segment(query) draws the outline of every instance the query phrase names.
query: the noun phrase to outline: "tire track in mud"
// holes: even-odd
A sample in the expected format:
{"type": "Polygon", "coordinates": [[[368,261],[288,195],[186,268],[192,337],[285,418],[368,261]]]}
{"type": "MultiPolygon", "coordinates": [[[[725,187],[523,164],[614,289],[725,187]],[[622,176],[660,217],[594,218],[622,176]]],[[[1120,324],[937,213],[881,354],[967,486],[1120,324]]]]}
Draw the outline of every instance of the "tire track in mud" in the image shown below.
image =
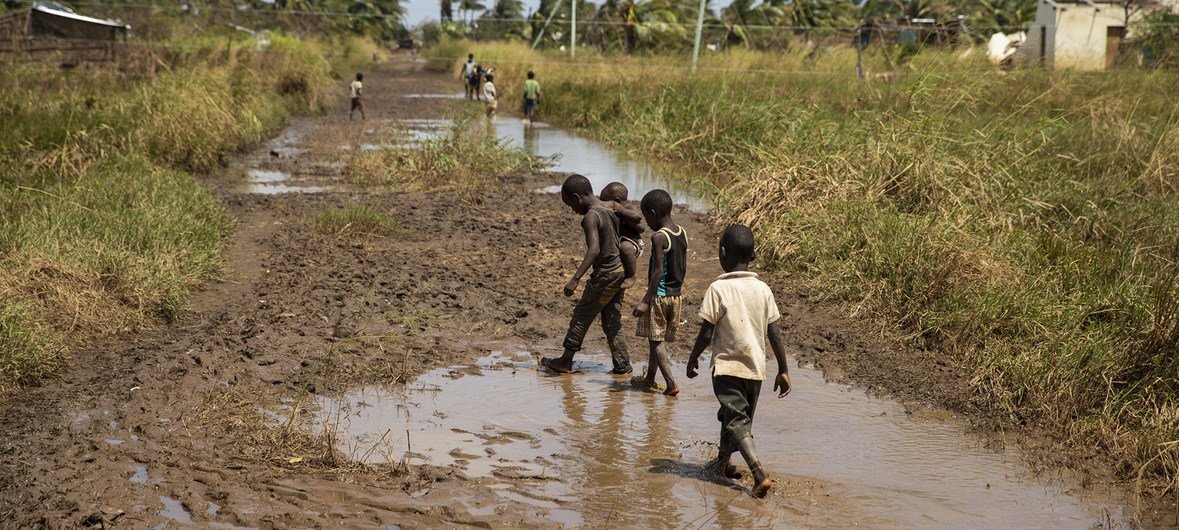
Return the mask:
{"type": "MultiPolygon", "coordinates": [[[[478,525],[544,525],[553,512],[517,502],[532,493],[512,490],[512,482],[536,480],[529,476],[466,480],[457,469],[396,465],[364,467],[336,460],[322,434],[300,429],[315,394],[334,394],[368,383],[400,385],[433,368],[469,363],[493,350],[524,350],[538,356],[558,353],[571,302],[558,293],[580,257],[582,241],[575,219],[553,196],[529,192],[561,181],[558,175],[518,175],[505,178],[501,194],[475,206],[443,193],[388,193],[353,188],[341,179],[347,155],[340,146],[375,140],[395,118],[442,118],[462,101],[402,98],[402,94],[435,93],[459,84],[443,75],[423,73],[410,61],[398,60],[366,73],[369,122],[347,122],[345,100],[329,115],[295,119],[282,135],[206,181],[239,220],[226,252],[227,280],[207,287],[195,297],[193,311],[176,324],[98,341],[74,351],[74,368],[60,380],[8,397],[0,411],[0,517],[6,526],[66,526],[104,522],[146,527],[178,519],[177,507],[196,523],[255,527],[473,524],[478,525]],[[322,210],[362,205],[390,214],[398,227],[383,237],[340,238],[316,234],[307,221],[322,210]],[[332,189],[319,194],[245,195],[236,193],[248,168],[284,172],[295,184],[332,189]]],[[[961,374],[913,352],[886,347],[867,333],[800,295],[777,290],[788,323],[786,340],[802,362],[838,370],[855,381],[880,381],[878,388],[967,412],[980,409],[961,374]]],[[[693,236],[688,291],[698,293],[721,271],[713,258],[715,234],[707,217],[682,211],[676,217],[693,236]]],[[[822,485],[795,480],[791,498],[779,498],[790,514],[843,510],[841,502],[823,498],[822,485]]],[[[633,358],[642,360],[643,345],[631,336],[632,320],[625,322],[633,358]]],[[[605,351],[605,342],[595,329],[586,344],[587,351],[605,351]]],[[[683,314],[693,322],[699,300],[688,295],[683,314]]],[[[685,339],[674,350],[682,359],[688,346],[685,339]]],[[[556,498],[542,501],[577,510],[556,498]]],[[[492,392],[473,383],[474,392],[492,392]]]]}

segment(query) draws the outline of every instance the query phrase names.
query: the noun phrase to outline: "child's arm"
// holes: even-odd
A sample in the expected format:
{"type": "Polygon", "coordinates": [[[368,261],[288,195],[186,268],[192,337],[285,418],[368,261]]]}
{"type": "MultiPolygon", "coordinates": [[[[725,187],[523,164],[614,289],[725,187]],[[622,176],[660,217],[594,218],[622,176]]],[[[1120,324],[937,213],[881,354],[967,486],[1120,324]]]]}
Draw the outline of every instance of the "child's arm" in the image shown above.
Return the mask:
{"type": "Polygon", "coordinates": [[[713,335],[714,325],[706,320],[701,323],[701,327],[690,355],[687,365],[687,378],[694,378],[698,375],[697,373],[700,356],[703,352],[711,343],[713,335]]]}
{"type": "Polygon", "coordinates": [[[670,240],[661,232],[656,232],[651,237],[653,266],[650,274],[648,287],[642,299],[636,306],[633,311],[634,316],[643,316],[648,310],[657,293],[658,287],[663,275],[663,267],[665,256],[665,251],[670,244],[670,240]]]}
{"type": "Polygon", "coordinates": [[[564,295],[569,297],[573,295],[582,277],[592,266],[594,262],[598,259],[600,252],[600,245],[598,231],[599,225],[598,216],[588,214],[583,217],[582,226],[585,236],[587,249],[585,255],[574,276],[567,284],[564,288],[564,295]]]}
{"type": "Polygon", "coordinates": [[[622,219],[626,219],[633,223],[637,224],[643,221],[642,213],[637,209],[618,201],[611,201],[612,208],[616,215],[622,219]]]}
{"type": "Polygon", "coordinates": [[[767,326],[767,334],[771,348],[778,364],[778,374],[775,379],[774,386],[774,390],[779,392],[778,398],[784,397],[790,393],[792,389],[788,373],[788,369],[785,352],[781,339],[779,321],[775,321],[767,326]]]}

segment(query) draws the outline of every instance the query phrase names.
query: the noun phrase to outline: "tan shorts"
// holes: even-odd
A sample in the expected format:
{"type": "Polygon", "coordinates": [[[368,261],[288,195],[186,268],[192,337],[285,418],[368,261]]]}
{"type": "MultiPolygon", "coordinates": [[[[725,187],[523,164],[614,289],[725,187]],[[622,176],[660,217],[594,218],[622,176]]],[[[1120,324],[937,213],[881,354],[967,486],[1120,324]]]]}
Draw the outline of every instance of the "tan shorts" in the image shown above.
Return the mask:
{"type": "Polygon", "coordinates": [[[662,342],[675,342],[679,325],[681,308],[681,296],[671,296],[669,297],[656,297],[649,308],[646,314],[638,318],[637,336],[646,337],[651,341],[662,342]]]}

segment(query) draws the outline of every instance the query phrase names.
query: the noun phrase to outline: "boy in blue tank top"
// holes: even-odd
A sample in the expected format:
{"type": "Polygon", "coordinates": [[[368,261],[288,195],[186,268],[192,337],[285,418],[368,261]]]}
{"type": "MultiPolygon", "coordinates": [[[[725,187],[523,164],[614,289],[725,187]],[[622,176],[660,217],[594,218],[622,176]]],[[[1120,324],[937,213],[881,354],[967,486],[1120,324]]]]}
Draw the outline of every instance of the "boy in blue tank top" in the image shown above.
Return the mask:
{"type": "Polygon", "coordinates": [[[686,271],[688,241],[685,229],[674,222],[671,215],[673,203],[670,194],[661,188],[646,193],[640,202],[640,210],[648,225],[654,230],[650,242],[651,253],[648,276],[649,281],[646,293],[632,313],[638,318],[637,335],[648,338],[649,348],[649,357],[646,373],[641,383],[649,388],[657,388],[655,383],[656,369],[662,372],[666,384],[665,395],[674,397],[680,391],[671,373],[670,359],[662,343],[675,341],[680,319],[681,303],[681,291],[686,271]]]}

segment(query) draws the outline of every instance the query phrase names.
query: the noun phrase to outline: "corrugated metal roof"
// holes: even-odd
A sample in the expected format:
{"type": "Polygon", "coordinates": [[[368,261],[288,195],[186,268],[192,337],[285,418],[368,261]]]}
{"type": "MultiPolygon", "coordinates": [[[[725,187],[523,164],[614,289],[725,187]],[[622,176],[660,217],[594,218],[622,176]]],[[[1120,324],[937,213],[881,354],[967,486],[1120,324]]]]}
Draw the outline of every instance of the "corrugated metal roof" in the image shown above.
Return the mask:
{"type": "Polygon", "coordinates": [[[89,17],[66,11],[55,9],[42,5],[35,5],[30,9],[52,15],[90,23],[119,28],[130,29],[129,25],[118,22],[89,17]]]}

